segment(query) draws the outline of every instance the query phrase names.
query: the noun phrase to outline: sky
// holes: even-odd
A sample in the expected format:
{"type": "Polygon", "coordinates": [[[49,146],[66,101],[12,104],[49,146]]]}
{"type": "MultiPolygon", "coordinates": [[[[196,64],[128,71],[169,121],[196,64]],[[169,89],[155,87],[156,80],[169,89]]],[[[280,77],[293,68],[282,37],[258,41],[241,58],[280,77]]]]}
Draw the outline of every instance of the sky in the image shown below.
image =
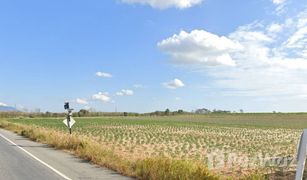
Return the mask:
{"type": "Polygon", "coordinates": [[[97,0],[54,0],[50,1],[32,0],[0,0],[0,106],[16,106],[18,109],[32,111],[38,108],[42,111],[62,112],[64,102],[69,101],[75,110],[92,108],[98,111],[145,112],[168,109],[175,110],[182,109],[190,111],[200,108],[219,109],[235,111],[242,109],[246,112],[301,112],[307,110],[307,2],[303,0],[252,0],[248,1],[234,0],[112,0],[105,1],[97,0]]]}

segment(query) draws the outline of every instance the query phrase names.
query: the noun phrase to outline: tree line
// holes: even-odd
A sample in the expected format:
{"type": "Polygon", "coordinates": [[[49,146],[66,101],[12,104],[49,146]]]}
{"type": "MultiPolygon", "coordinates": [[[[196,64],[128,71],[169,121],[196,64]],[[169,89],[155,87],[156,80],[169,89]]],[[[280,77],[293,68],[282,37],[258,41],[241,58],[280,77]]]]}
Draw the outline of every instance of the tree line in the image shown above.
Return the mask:
{"type": "MultiPolygon", "coordinates": [[[[110,116],[170,116],[178,115],[199,114],[219,114],[236,113],[231,111],[223,110],[210,110],[205,108],[197,109],[191,112],[185,111],[181,109],[173,111],[171,111],[168,107],[166,110],[162,111],[157,111],[146,113],[124,112],[94,112],[84,109],[79,110],[78,112],[74,112],[73,115],[75,117],[89,117],[110,116]]],[[[59,117],[65,117],[67,113],[60,113],[50,112],[48,111],[44,113],[42,112],[23,112],[17,111],[15,112],[0,112],[0,118],[14,118],[23,117],[36,118],[41,117],[45,118],[54,117],[54,118],[59,117]]],[[[243,113],[243,109],[238,112],[243,113]]]]}

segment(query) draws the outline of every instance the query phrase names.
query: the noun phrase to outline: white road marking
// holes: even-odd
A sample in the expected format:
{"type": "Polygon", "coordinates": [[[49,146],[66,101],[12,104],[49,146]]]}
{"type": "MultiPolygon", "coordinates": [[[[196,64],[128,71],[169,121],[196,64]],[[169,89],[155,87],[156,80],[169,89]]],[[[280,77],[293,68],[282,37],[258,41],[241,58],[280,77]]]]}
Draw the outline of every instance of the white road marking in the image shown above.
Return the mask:
{"type": "Polygon", "coordinates": [[[5,135],[0,134],[1,137],[7,141],[20,149],[33,158],[53,171],[60,176],[67,180],[72,180],[72,179],[68,177],[54,168],[38,158],[29,152],[13,142],[9,139],[4,136],[5,135]]]}

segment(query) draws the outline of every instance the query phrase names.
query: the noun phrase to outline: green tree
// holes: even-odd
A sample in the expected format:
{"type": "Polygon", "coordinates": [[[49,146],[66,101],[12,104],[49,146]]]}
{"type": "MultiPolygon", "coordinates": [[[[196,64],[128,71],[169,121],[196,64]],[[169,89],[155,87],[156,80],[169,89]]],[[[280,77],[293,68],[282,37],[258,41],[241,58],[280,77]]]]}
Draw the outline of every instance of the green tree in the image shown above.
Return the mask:
{"type": "Polygon", "coordinates": [[[87,116],[89,113],[89,111],[84,109],[82,109],[78,112],[78,116],[81,117],[87,116]]]}
{"type": "Polygon", "coordinates": [[[170,110],[167,108],[164,113],[166,115],[170,115],[170,110]]]}
{"type": "Polygon", "coordinates": [[[184,112],[184,111],[180,109],[179,111],[178,109],[178,114],[183,114],[184,112]]]}

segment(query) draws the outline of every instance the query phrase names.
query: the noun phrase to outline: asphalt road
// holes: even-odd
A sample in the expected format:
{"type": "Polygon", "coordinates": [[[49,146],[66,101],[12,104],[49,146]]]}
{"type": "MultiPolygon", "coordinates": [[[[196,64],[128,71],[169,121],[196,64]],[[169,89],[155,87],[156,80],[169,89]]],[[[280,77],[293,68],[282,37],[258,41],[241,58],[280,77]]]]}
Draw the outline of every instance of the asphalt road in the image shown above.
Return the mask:
{"type": "Polygon", "coordinates": [[[77,158],[70,154],[62,151],[51,148],[46,145],[34,142],[6,130],[0,129],[0,179],[7,180],[61,180],[65,179],[70,180],[80,179],[85,180],[96,180],[100,179],[107,180],[129,180],[130,178],[120,175],[113,171],[93,165],[88,162],[81,159],[77,158]]]}

